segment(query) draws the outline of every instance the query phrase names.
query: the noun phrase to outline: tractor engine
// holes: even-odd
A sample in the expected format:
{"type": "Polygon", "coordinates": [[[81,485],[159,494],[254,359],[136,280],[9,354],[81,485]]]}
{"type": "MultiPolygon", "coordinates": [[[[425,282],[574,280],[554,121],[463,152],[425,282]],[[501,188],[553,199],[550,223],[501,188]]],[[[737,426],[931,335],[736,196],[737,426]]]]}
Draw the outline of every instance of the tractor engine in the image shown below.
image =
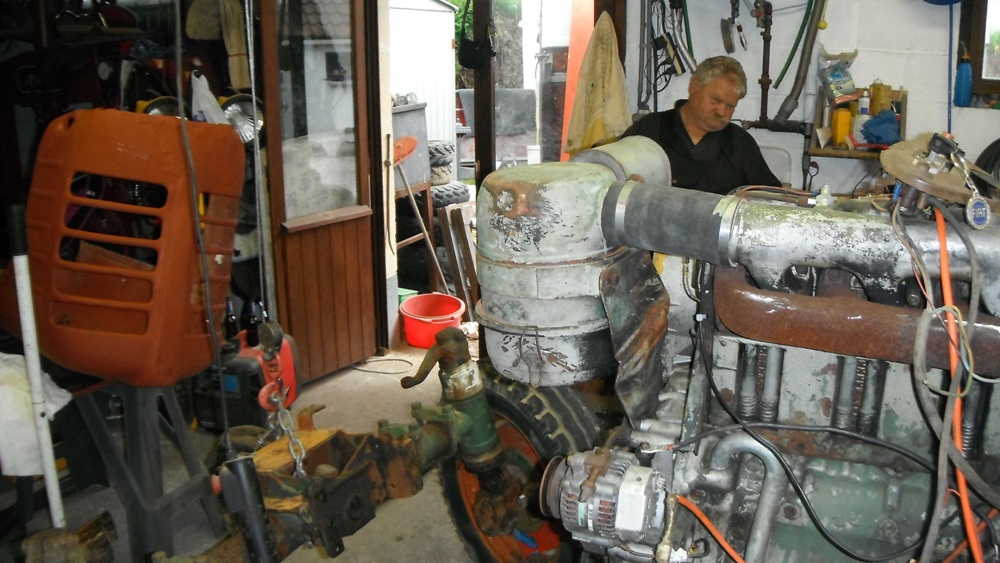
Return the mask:
{"type": "Polygon", "coordinates": [[[559,386],[612,377],[622,421],[594,451],[569,452],[549,462],[540,487],[541,512],[560,521],[587,552],[622,561],[724,560],[727,556],[712,532],[747,561],[789,561],[945,559],[965,538],[956,502],[946,502],[951,483],[946,456],[968,479],[971,510],[982,518],[997,503],[995,461],[1000,449],[1000,423],[992,408],[991,383],[1000,373],[1000,230],[992,214],[998,203],[978,194],[998,183],[966,162],[957,144],[936,134],[896,145],[881,154],[888,194],[861,198],[749,185],[726,197],[670,187],[668,160],[656,143],[637,136],[585,152],[572,161],[502,169],[486,178],[477,201],[477,249],[481,298],[476,311],[490,362],[506,378],[538,386],[559,386]],[[952,426],[958,394],[962,404],[956,448],[952,426]]]}

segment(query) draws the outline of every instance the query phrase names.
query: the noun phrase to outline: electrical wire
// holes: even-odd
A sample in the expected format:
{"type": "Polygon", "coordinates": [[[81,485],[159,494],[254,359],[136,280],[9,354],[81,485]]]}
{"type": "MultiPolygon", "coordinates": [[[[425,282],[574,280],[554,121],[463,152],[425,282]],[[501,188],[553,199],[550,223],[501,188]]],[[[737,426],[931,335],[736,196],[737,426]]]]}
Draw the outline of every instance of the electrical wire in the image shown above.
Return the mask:
{"type": "Polygon", "coordinates": [[[811,15],[813,7],[813,0],[808,0],[802,21],[791,49],[785,63],[774,84],[775,90],[779,87],[796,53],[803,34],[811,15]]]}
{"type": "MultiPolygon", "coordinates": [[[[921,560],[929,560],[939,532],[941,513],[944,507],[945,478],[941,473],[947,473],[949,458],[958,471],[962,472],[966,480],[986,502],[995,507],[1000,507],[1000,495],[987,483],[981,478],[949,436],[954,407],[954,397],[947,397],[943,417],[939,412],[931,397],[930,392],[920,381],[926,378],[922,365],[914,363],[912,371],[918,403],[929,426],[939,441],[938,462],[939,473],[936,484],[939,501],[934,503],[934,507],[925,536],[925,545],[921,555],[921,560]]],[[[946,222],[951,225],[962,241],[966,248],[970,265],[970,293],[967,328],[968,338],[971,343],[974,332],[980,297],[979,259],[975,247],[962,225],[946,209],[943,203],[935,198],[927,198],[927,204],[941,212],[946,222]]],[[[917,337],[914,347],[915,353],[925,346],[926,333],[917,337]]],[[[950,392],[956,392],[959,379],[953,376],[950,392]]]]}
{"type": "MultiPolygon", "coordinates": [[[[711,363],[711,340],[705,338],[706,319],[710,319],[708,326],[714,321],[714,309],[710,299],[702,297],[701,305],[703,312],[696,322],[696,346],[702,349],[702,358],[708,382],[717,401],[725,411],[743,430],[772,454],[781,466],[796,494],[800,499],[809,517],[822,537],[840,552],[856,560],[872,563],[887,561],[909,554],[919,547],[924,540],[920,537],[913,543],[887,555],[876,557],[869,557],[856,552],[837,539],[823,523],[808,497],[803,486],[782,453],[770,442],[752,430],[724,399],[714,379],[711,363]]],[[[702,281],[703,292],[710,292],[712,284],[708,281],[702,281]]],[[[706,264],[704,268],[705,275],[711,277],[712,266],[706,264]]]]}
{"type": "Polygon", "coordinates": [[[412,369],[413,365],[411,361],[404,358],[372,358],[362,362],[358,362],[352,365],[351,369],[363,372],[390,375],[398,375],[408,373],[412,369]],[[410,368],[397,371],[389,371],[370,369],[360,366],[375,363],[379,363],[381,362],[401,362],[410,368]]]}
{"type": "MultiPolygon", "coordinates": [[[[993,528],[990,534],[996,534],[995,528],[992,524],[991,519],[1000,513],[997,509],[993,508],[981,521],[976,528],[977,535],[981,533],[984,529],[993,528]]],[[[963,540],[941,563],[952,563],[968,548],[968,540],[963,540]]],[[[996,539],[994,535],[992,538],[995,552],[997,550],[996,539]]],[[[955,516],[959,513],[956,511],[951,517],[955,516]]]]}
{"type": "MultiPolygon", "coordinates": [[[[975,532],[975,521],[972,514],[967,482],[964,475],[960,470],[956,470],[956,478],[958,493],[966,535],[974,561],[981,563],[983,559],[982,547],[978,536],[975,532]]],[[[942,292],[945,307],[950,307],[954,305],[952,291],[948,251],[946,226],[941,209],[935,209],[935,220],[938,234],[942,292]]],[[[954,409],[952,421],[952,430],[953,438],[957,447],[961,447],[962,396],[957,396],[949,399],[954,399],[954,409]]],[[[954,380],[959,380],[961,375],[958,350],[954,344],[949,349],[949,360],[951,373],[954,380]]],[[[958,333],[956,320],[953,314],[946,313],[949,338],[954,342],[958,340],[958,333]]]]}
{"type": "MultiPolygon", "coordinates": [[[[229,434],[227,405],[221,353],[212,306],[212,296],[209,263],[199,217],[200,211],[197,179],[193,155],[189,138],[183,100],[179,99],[177,120],[179,125],[188,177],[190,181],[190,200],[192,216],[192,226],[198,250],[203,281],[203,300],[205,309],[207,328],[213,353],[213,365],[219,384],[219,392],[224,446],[226,458],[233,459],[235,455],[229,434]]],[[[182,25],[175,25],[175,50],[176,64],[175,77],[177,93],[183,92],[182,25]]],[[[181,2],[174,2],[176,23],[181,21],[181,2]]]]}
{"type": "MultiPolygon", "coordinates": [[[[934,471],[934,465],[919,454],[907,448],[882,439],[857,432],[830,426],[812,426],[780,423],[758,422],[744,422],[745,427],[775,430],[824,433],[846,437],[889,450],[909,459],[927,471],[934,471]]],[[[732,425],[704,431],[689,438],[670,445],[668,449],[676,450],[701,441],[708,437],[743,430],[744,426],[738,425],[732,425]]]]}
{"type": "Polygon", "coordinates": [[[707,516],[692,501],[681,495],[676,495],[677,501],[694,515],[717,541],[723,549],[732,559],[738,563],[744,563],[743,559],[729,543],[718,529],[707,516]]]}
{"type": "Polygon", "coordinates": [[[929,291],[931,284],[931,280],[928,271],[921,255],[917,252],[914,244],[911,238],[906,231],[904,223],[899,218],[901,203],[899,199],[895,199],[890,216],[893,229],[901,243],[908,252],[911,258],[911,264],[915,274],[915,278],[926,301],[929,306],[933,306],[933,298],[929,291]]]}

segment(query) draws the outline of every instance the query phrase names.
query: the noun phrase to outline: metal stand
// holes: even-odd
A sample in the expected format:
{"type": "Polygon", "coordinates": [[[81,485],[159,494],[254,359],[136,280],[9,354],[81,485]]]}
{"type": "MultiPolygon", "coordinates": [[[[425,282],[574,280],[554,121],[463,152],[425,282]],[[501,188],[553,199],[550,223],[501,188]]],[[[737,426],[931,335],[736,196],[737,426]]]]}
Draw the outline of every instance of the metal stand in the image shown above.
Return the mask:
{"type": "Polygon", "coordinates": [[[201,501],[214,535],[221,537],[226,531],[218,500],[211,489],[208,472],[198,457],[175,395],[173,388],[139,388],[116,384],[105,389],[121,397],[124,411],[124,456],[114,442],[93,393],[77,398],[82,414],[107,468],[109,479],[126,509],[132,561],[144,561],[149,554],[161,551],[173,556],[173,541],[172,516],[194,500],[201,501]],[[163,399],[175,439],[190,478],[171,492],[164,494],[158,404],[159,397],[163,399]]]}

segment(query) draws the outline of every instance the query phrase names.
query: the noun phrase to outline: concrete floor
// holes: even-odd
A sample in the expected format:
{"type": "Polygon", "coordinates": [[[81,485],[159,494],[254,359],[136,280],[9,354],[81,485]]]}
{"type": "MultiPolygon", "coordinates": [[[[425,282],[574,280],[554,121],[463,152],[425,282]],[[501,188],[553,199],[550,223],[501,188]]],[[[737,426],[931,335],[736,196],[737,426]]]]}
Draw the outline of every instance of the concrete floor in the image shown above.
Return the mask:
{"type": "MultiPolygon", "coordinates": [[[[409,405],[415,401],[434,405],[440,397],[440,382],[434,374],[418,387],[406,391],[399,386],[399,379],[414,372],[422,359],[425,351],[404,345],[385,356],[376,358],[304,386],[292,410],[315,404],[325,405],[325,409],[315,415],[316,426],[361,433],[373,431],[379,418],[401,423],[410,422],[409,405]]],[[[443,497],[437,468],[425,474],[424,488],[413,498],[386,501],[377,508],[376,517],[357,533],[344,539],[346,551],[335,560],[346,562],[432,561],[453,562],[470,562],[476,560],[456,531],[443,497]]],[[[64,498],[68,530],[74,530],[107,509],[112,514],[119,537],[113,544],[115,561],[130,561],[127,516],[113,488],[93,486],[64,498]]],[[[210,532],[205,515],[197,503],[192,503],[173,519],[175,551],[176,556],[193,556],[203,552],[217,541],[210,532]]],[[[164,481],[169,492],[172,483],[183,481],[186,473],[172,444],[164,439],[164,481]]],[[[326,560],[318,550],[301,548],[285,560],[296,563],[326,560]]],[[[200,429],[194,432],[196,448],[207,453],[214,442],[215,435],[200,429]]],[[[28,526],[28,533],[49,528],[51,524],[47,511],[40,509],[28,526]]],[[[0,562],[10,555],[0,546],[0,562]]]]}

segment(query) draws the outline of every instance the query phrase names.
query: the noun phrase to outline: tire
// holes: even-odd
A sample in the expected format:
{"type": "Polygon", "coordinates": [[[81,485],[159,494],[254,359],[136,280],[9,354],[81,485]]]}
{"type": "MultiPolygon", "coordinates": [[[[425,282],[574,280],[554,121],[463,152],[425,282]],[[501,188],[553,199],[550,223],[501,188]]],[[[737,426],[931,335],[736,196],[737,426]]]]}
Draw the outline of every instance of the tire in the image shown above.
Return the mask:
{"type": "Polygon", "coordinates": [[[451,170],[450,165],[445,165],[443,166],[437,166],[431,167],[431,173],[430,182],[432,186],[440,186],[448,184],[451,182],[451,170]]]}
{"type": "MultiPolygon", "coordinates": [[[[448,205],[467,202],[471,199],[468,185],[457,181],[453,181],[443,185],[432,186],[430,190],[432,195],[432,200],[433,208],[437,209],[448,205]]],[[[426,193],[417,194],[418,204],[423,205],[422,197],[426,193]]]]}
{"type": "MultiPolygon", "coordinates": [[[[548,460],[556,456],[593,448],[597,442],[599,429],[598,419],[571,387],[536,388],[503,379],[490,368],[483,370],[487,396],[508,460],[524,467],[531,466],[529,481],[537,484],[548,460]]],[[[466,471],[458,455],[441,463],[441,480],[446,500],[459,532],[475,551],[478,561],[512,562],[517,561],[573,561],[578,549],[556,520],[546,519],[540,529],[529,536],[538,547],[534,549],[511,535],[490,536],[478,528],[471,508],[478,491],[478,481],[475,475],[466,471]]]]}
{"type": "Polygon", "coordinates": [[[428,146],[429,152],[430,167],[449,166],[453,162],[455,150],[455,144],[451,142],[439,141],[431,141],[428,146]]]}
{"type": "MultiPolygon", "coordinates": [[[[432,185],[430,189],[433,208],[437,209],[448,205],[467,202],[471,200],[470,186],[460,181],[452,181],[442,185],[432,185]]],[[[396,208],[397,218],[406,217],[414,217],[413,207],[405,197],[396,201],[396,208]]],[[[426,191],[414,194],[415,201],[422,215],[425,203],[426,191]]]]}

